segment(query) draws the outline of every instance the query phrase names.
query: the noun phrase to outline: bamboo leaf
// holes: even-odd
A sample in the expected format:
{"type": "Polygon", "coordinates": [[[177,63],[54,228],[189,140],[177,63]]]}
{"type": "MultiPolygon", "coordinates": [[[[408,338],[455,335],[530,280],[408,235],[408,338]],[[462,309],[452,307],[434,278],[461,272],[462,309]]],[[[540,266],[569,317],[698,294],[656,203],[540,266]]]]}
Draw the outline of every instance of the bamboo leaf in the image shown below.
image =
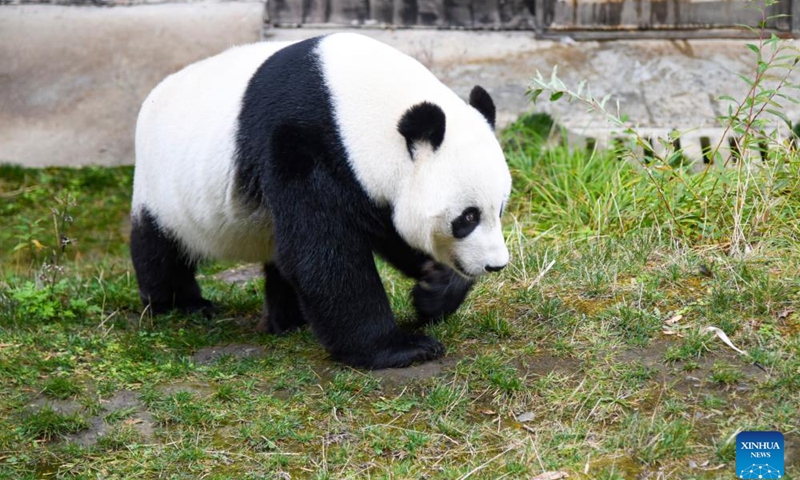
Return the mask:
{"type": "Polygon", "coordinates": [[[742,74],[737,74],[739,78],[749,85],[750,86],[752,86],[754,83],[755,82],[748,77],[742,74]]]}
{"type": "Polygon", "coordinates": [[[558,82],[557,71],[558,65],[554,66],[551,75],[551,84],[555,84],[558,82]]]}
{"type": "Polygon", "coordinates": [[[578,97],[580,97],[584,89],[586,84],[586,80],[582,80],[579,84],[577,88],[576,95],[578,97]]]}
{"type": "Polygon", "coordinates": [[[791,127],[792,122],[791,121],[782,111],[773,109],[767,109],[766,111],[771,114],[774,115],[779,118],[791,127]]]}

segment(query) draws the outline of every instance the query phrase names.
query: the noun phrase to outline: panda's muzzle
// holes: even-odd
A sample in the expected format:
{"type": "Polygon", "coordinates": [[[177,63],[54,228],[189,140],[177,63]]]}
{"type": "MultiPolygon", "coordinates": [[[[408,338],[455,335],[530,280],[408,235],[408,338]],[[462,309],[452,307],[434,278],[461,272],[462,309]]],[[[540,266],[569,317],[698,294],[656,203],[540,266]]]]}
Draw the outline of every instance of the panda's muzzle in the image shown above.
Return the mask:
{"type": "Polygon", "coordinates": [[[457,258],[453,258],[453,270],[460,275],[465,278],[470,280],[474,280],[482,274],[471,274],[467,272],[467,271],[457,258]]]}

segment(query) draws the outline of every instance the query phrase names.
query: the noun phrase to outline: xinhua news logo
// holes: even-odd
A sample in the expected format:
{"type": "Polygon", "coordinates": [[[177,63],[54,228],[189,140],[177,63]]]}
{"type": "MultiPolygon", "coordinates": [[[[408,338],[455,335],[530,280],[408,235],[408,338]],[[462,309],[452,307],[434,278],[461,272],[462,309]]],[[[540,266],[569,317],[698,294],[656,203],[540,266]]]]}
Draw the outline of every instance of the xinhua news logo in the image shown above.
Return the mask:
{"type": "Polygon", "coordinates": [[[775,431],[743,431],[736,436],[736,469],[737,477],[741,479],[779,479],[784,477],[784,438],[782,433],[775,431]]]}

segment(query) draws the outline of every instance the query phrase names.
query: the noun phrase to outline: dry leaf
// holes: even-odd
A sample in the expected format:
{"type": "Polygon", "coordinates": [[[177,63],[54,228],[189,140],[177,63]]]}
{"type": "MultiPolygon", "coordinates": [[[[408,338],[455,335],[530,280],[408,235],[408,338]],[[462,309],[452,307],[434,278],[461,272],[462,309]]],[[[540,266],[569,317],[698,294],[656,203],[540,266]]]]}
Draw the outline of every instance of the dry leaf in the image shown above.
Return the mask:
{"type": "Polygon", "coordinates": [[[793,309],[785,309],[778,315],[778,319],[782,319],[781,320],[788,318],[794,311],[793,309]]]}
{"type": "Polygon", "coordinates": [[[733,345],[726,333],[722,330],[713,326],[709,326],[704,329],[705,332],[710,332],[715,333],[717,337],[721,339],[724,343],[737,352],[744,355],[748,353],[740,349],[733,345]]]}
{"type": "Polygon", "coordinates": [[[673,325],[677,323],[683,318],[683,314],[677,314],[671,318],[666,321],[665,324],[669,325],[673,325]]]}

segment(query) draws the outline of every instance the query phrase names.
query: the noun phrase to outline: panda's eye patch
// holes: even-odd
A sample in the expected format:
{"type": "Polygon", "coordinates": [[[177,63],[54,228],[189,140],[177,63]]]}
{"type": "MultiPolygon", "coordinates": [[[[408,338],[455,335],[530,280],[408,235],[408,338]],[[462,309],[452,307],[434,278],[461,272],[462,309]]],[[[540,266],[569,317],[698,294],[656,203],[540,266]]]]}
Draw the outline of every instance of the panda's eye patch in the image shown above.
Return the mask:
{"type": "Polygon", "coordinates": [[[453,220],[451,224],[453,237],[457,239],[462,239],[468,236],[477,226],[480,222],[480,210],[475,207],[469,207],[462,212],[460,216],[453,220]]]}

